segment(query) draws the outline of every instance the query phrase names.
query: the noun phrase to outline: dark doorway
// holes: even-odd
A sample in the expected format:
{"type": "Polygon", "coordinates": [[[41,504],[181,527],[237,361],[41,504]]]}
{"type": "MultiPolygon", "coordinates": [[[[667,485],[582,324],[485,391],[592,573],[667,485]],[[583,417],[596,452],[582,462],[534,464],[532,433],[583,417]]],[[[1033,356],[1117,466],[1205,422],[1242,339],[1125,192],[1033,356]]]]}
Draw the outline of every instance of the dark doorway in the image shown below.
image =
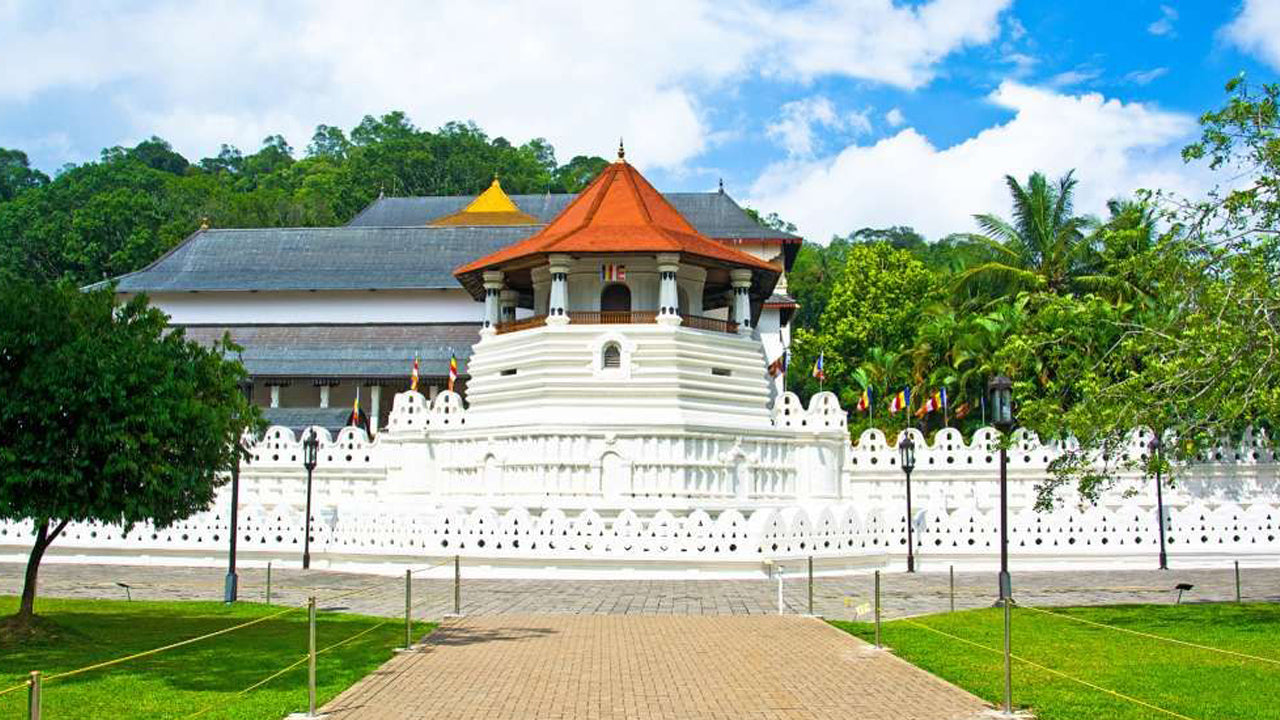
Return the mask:
{"type": "Polygon", "coordinates": [[[613,311],[631,311],[631,294],[629,289],[626,285],[620,284],[612,284],[605,287],[601,295],[600,308],[602,312],[613,311]]]}

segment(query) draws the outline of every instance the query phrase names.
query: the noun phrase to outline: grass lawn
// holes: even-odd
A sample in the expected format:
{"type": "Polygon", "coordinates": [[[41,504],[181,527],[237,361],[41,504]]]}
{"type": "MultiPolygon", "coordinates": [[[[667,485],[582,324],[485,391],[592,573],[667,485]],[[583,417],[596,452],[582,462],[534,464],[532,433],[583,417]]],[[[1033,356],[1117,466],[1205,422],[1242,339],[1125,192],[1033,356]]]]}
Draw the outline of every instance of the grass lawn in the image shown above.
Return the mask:
{"type": "MultiPolygon", "coordinates": [[[[1196,720],[1260,720],[1279,717],[1275,692],[1280,682],[1280,665],[1207,651],[1089,625],[1023,608],[1014,608],[1012,623],[1013,654],[1047,667],[1196,720]]],[[[1280,606],[1272,604],[1188,604],[1180,605],[1134,605],[1053,609],[1063,615],[1280,661],[1280,606]]],[[[992,608],[884,622],[881,640],[901,657],[997,705],[1003,699],[1003,660],[1001,652],[989,652],[910,624],[926,625],[1000,651],[1003,647],[1002,610],[992,608]]],[[[1031,709],[1040,720],[1144,720],[1176,717],[1105,693],[1014,660],[1013,667],[1014,706],[1031,709]]],[[[866,623],[833,622],[838,627],[868,641],[874,641],[874,626],[866,623]]]]}
{"type": "MultiPolygon", "coordinates": [[[[306,608],[218,637],[155,655],[45,684],[42,696],[45,718],[110,718],[114,720],[183,718],[214,705],[199,718],[276,719],[307,708],[306,663],[241,697],[237,693],[304,657],[307,651],[306,608]]],[[[0,690],[25,682],[31,670],[40,670],[46,676],[195,637],[280,611],[285,607],[242,602],[231,607],[215,602],[162,602],[50,599],[37,599],[37,612],[66,630],[60,641],[0,646],[0,690]]],[[[394,620],[317,657],[318,702],[327,701],[390,658],[394,647],[403,644],[404,621],[394,620]]],[[[389,619],[322,611],[317,619],[317,647],[321,649],[389,619]]],[[[23,690],[0,697],[0,717],[25,717],[27,692],[23,690]]],[[[0,596],[0,616],[10,616],[17,608],[17,598],[0,596]]],[[[415,640],[432,629],[429,623],[415,623],[415,640]]]]}

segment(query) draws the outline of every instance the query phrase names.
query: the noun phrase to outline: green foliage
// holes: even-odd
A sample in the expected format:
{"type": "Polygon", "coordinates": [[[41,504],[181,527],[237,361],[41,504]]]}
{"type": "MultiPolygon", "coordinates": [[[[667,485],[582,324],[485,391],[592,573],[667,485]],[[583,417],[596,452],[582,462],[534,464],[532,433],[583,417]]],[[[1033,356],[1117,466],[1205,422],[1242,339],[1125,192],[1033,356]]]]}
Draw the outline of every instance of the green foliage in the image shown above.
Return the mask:
{"type": "MultiPolygon", "coordinates": [[[[1259,698],[1268,697],[1276,673],[1273,665],[1090,625],[1014,606],[1012,625],[1013,655],[1067,675],[1189,717],[1213,720],[1261,720],[1275,715],[1274,705],[1259,698]]],[[[1003,698],[1003,621],[1000,609],[982,609],[890,621],[882,624],[882,640],[900,657],[997,705],[1003,698]],[[956,635],[969,643],[958,641],[935,631],[956,635]]],[[[1088,621],[1278,660],[1275,648],[1280,636],[1280,608],[1272,604],[1196,604],[1055,608],[1053,612],[1088,621]]],[[[1169,716],[1016,660],[1012,664],[1014,708],[1028,708],[1041,720],[1143,720],[1169,716]]],[[[874,626],[867,623],[835,622],[836,626],[869,642],[874,639],[874,626]]]]}
{"type": "MultiPolygon", "coordinates": [[[[305,662],[249,693],[240,692],[306,657],[308,628],[305,609],[191,645],[45,685],[43,705],[45,717],[109,717],[119,720],[189,717],[208,708],[200,717],[218,720],[255,720],[284,717],[307,709],[307,666],[305,662]]],[[[59,639],[30,641],[0,650],[0,689],[23,683],[37,668],[48,676],[214,632],[281,611],[282,607],[243,602],[228,606],[220,602],[176,602],[46,599],[40,602],[42,617],[63,631],[59,639]]],[[[317,697],[322,705],[388,660],[404,638],[404,622],[353,614],[320,612],[317,622],[317,646],[323,649],[361,633],[366,633],[317,656],[317,697]]],[[[26,692],[16,692],[0,697],[0,717],[26,717],[26,692]]],[[[421,637],[431,631],[433,624],[414,622],[413,637],[421,637]]],[[[13,611],[16,599],[0,597],[0,613],[13,611]]]]}
{"type": "Polygon", "coordinates": [[[473,124],[450,123],[432,133],[415,127],[401,111],[377,117],[367,116],[348,135],[339,128],[320,124],[301,159],[280,135],[268,136],[258,151],[250,154],[224,144],[217,155],[192,164],[155,136],[132,148],[105,149],[98,162],[68,167],[52,181],[29,166],[23,152],[0,149],[0,278],[91,283],[141,269],[195,231],[205,218],[213,227],[331,226],[346,222],[379,195],[479,194],[497,173],[508,193],[577,192],[607,164],[601,157],[576,157],[563,167],[557,165],[553,148],[540,138],[516,147],[503,138],[490,138],[473,124]]]}
{"type": "MultiPolygon", "coordinates": [[[[162,527],[208,508],[227,473],[239,459],[239,437],[260,423],[258,411],[247,403],[237,385],[246,377],[241,363],[223,357],[237,349],[227,339],[208,348],[185,339],[181,330],[169,331],[165,314],[148,306],[143,296],[118,306],[110,289],[84,293],[72,287],[11,283],[0,289],[0,386],[5,387],[5,402],[0,405],[0,423],[6,430],[0,437],[0,519],[32,519],[38,531],[32,561],[37,567],[44,548],[70,520],[130,525],[148,520],[162,527]]],[[[28,592],[34,593],[34,572],[28,569],[28,592]]]]}

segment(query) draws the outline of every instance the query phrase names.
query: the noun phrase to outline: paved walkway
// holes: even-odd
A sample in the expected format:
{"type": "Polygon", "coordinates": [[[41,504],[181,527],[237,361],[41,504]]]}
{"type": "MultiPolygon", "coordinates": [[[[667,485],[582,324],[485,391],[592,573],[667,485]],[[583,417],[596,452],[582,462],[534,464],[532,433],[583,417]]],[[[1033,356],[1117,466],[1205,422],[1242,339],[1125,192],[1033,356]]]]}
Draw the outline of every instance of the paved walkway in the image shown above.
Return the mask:
{"type": "MultiPolygon", "coordinates": [[[[579,580],[468,580],[463,565],[462,608],[465,615],[522,614],[621,614],[748,615],[777,613],[777,582],[762,576],[757,580],[583,581],[579,580]]],[[[1233,570],[1174,570],[1014,572],[1014,596],[1027,605],[1060,605],[1174,602],[1174,584],[1185,581],[1196,585],[1183,601],[1234,600],[1233,570]]],[[[144,566],[75,565],[46,563],[40,570],[40,594],[47,597],[123,598],[126,592],[115,583],[128,583],[134,600],[222,599],[224,575],[223,569],[144,566]]],[[[273,603],[301,603],[314,592],[324,606],[325,598],[358,588],[373,587],[372,591],[338,599],[333,606],[363,613],[394,616],[403,612],[403,579],[324,571],[276,570],[273,574],[273,603]]],[[[882,600],[885,618],[945,611],[950,607],[947,573],[887,573],[882,576],[882,600]]],[[[814,612],[832,619],[856,619],[872,600],[873,580],[867,575],[815,579],[814,612]]],[[[420,579],[413,582],[414,601],[422,619],[437,619],[453,610],[452,580],[420,579]]],[[[956,608],[990,607],[997,587],[995,573],[956,573],[956,608]]],[[[1242,570],[1245,600],[1280,602],[1280,568],[1250,568],[1242,570]]],[[[792,612],[807,611],[807,588],[803,574],[788,574],[784,583],[785,602],[792,612]]],[[[241,599],[255,601],[265,600],[265,571],[254,569],[241,572],[241,599]]],[[[0,595],[20,593],[23,567],[15,563],[0,563],[0,595]]]]}
{"type": "Polygon", "coordinates": [[[798,617],[509,615],[449,619],[414,652],[399,655],[322,708],[331,720],[509,720],[534,718],[596,720],[681,720],[778,719],[940,720],[982,717],[988,706],[970,694],[818,620],[798,617]]]}

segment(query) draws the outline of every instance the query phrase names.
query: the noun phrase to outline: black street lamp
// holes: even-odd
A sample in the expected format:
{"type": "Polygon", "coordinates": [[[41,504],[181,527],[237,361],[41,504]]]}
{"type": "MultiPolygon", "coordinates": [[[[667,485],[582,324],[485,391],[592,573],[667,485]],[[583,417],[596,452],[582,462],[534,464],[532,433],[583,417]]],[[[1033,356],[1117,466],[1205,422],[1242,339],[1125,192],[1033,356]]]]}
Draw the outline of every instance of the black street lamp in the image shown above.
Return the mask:
{"type": "Polygon", "coordinates": [[[311,428],[302,443],[303,455],[303,464],[307,472],[307,488],[303,564],[303,570],[310,568],[310,555],[309,551],[311,516],[312,484],[313,472],[317,464],[317,457],[319,442],[315,429],[311,428]]]}
{"type": "MultiPolygon", "coordinates": [[[[1012,599],[1011,582],[1008,566],[1008,517],[1007,464],[1007,438],[1002,442],[999,455],[1000,475],[1000,543],[999,604],[1012,599]]],[[[1007,436],[1013,425],[1012,404],[1012,381],[1004,375],[999,375],[988,382],[989,405],[992,411],[992,424],[1007,436]]]]}
{"type": "Polygon", "coordinates": [[[1162,441],[1159,433],[1154,432],[1149,444],[1149,448],[1155,467],[1155,475],[1157,499],[1157,511],[1160,547],[1159,554],[1159,569],[1168,570],[1167,562],[1165,517],[1162,494],[1162,469],[1161,465],[1162,441]]]}
{"type": "Polygon", "coordinates": [[[913,533],[913,524],[911,482],[911,474],[915,465],[915,445],[909,433],[905,432],[898,443],[901,465],[906,477],[907,542],[908,546],[907,565],[907,572],[911,573],[915,572],[913,533]]]}
{"type": "MultiPolygon", "coordinates": [[[[237,439],[237,457],[232,469],[232,482],[229,548],[229,564],[224,586],[224,602],[228,604],[234,603],[238,597],[237,552],[238,518],[240,476],[240,465],[242,456],[247,462],[247,455],[243,451],[242,437],[237,439]]],[[[244,397],[247,404],[252,402],[252,382],[247,380],[239,384],[239,388],[244,397]]]]}

